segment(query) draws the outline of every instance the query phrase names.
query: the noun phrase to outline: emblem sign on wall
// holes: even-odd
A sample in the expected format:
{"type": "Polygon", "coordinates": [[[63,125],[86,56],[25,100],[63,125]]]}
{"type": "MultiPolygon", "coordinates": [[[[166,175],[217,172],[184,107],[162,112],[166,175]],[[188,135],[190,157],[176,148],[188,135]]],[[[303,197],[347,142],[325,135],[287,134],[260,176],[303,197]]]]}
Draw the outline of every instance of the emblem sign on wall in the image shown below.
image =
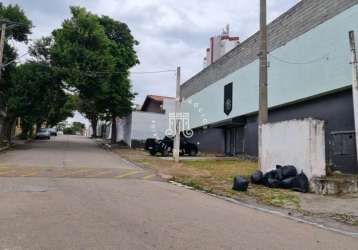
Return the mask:
{"type": "Polygon", "coordinates": [[[225,85],[224,90],[224,112],[227,116],[228,115],[230,114],[232,110],[233,92],[233,83],[228,83],[230,84],[225,85]]]}

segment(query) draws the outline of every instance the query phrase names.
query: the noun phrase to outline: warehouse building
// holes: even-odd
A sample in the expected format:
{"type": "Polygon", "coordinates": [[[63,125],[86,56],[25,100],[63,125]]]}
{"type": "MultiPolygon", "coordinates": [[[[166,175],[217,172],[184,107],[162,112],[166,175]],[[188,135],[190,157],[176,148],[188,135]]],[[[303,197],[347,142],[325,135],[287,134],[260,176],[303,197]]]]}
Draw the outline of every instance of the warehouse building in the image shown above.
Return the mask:
{"type": "MultiPolygon", "coordinates": [[[[268,86],[269,116],[270,123],[293,119],[313,118],[325,121],[326,161],[342,172],[358,172],[356,162],[355,133],[352,94],[352,69],[348,36],[350,30],[358,31],[358,0],[303,0],[268,25],[269,45],[269,81],[268,86]]],[[[190,114],[190,124],[195,133],[192,141],[199,143],[201,151],[233,155],[242,154],[256,157],[258,153],[257,133],[258,129],[257,119],[259,84],[259,34],[256,33],[183,84],[181,90],[183,101],[182,110],[190,114]]]]}

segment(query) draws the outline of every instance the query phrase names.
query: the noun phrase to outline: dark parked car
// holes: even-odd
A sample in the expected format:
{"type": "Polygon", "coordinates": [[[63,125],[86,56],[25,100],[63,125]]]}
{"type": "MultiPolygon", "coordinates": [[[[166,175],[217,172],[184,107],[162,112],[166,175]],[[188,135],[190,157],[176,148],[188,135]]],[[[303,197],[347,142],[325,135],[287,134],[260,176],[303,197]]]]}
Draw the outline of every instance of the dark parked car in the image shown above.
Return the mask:
{"type": "MultiPolygon", "coordinates": [[[[145,145],[145,149],[150,152],[151,155],[156,155],[159,153],[163,156],[167,156],[172,153],[173,149],[173,145],[174,143],[173,139],[168,137],[164,137],[162,140],[158,140],[151,138],[147,139],[145,145]]],[[[183,155],[196,156],[198,152],[198,148],[196,144],[190,142],[184,138],[181,138],[180,145],[180,154],[183,155]]]]}
{"type": "Polygon", "coordinates": [[[36,134],[36,139],[50,139],[50,133],[49,129],[45,128],[40,128],[36,134]]]}

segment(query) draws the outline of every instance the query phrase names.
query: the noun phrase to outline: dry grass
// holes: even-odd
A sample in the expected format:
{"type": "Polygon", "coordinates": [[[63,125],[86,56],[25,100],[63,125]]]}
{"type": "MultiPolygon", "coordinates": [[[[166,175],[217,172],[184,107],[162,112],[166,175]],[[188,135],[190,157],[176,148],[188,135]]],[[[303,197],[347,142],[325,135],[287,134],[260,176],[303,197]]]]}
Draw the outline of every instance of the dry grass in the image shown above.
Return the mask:
{"type": "Polygon", "coordinates": [[[142,150],[121,149],[116,152],[126,159],[154,169],[159,173],[163,175],[170,176],[170,179],[201,190],[216,194],[234,198],[247,199],[254,199],[258,202],[273,206],[295,208],[299,207],[299,196],[294,192],[288,190],[276,189],[270,189],[262,186],[250,185],[248,191],[244,193],[237,192],[232,190],[233,178],[238,175],[246,177],[250,176],[253,172],[257,170],[258,166],[257,161],[246,160],[233,158],[225,159],[185,160],[180,163],[176,164],[172,161],[151,156],[142,150]]]}

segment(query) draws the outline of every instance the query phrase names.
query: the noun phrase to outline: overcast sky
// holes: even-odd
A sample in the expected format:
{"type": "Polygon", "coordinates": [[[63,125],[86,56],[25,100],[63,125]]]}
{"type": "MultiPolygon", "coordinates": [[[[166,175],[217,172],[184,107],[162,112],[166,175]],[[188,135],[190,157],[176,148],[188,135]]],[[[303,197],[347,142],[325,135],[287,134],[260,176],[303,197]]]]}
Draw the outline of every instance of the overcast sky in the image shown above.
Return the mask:
{"type": "MultiPolygon", "coordinates": [[[[36,39],[50,34],[53,29],[60,27],[61,23],[70,16],[69,5],[83,6],[99,15],[108,15],[115,19],[128,24],[134,36],[141,43],[136,48],[141,63],[131,71],[150,71],[175,69],[179,64],[182,68],[182,77],[184,81],[194,75],[202,69],[203,58],[211,36],[219,34],[226,24],[230,24],[231,34],[240,36],[242,41],[258,30],[259,16],[259,0],[183,0],[179,1],[173,0],[4,0],[4,4],[19,4],[24,10],[35,26],[31,39],[36,39]]],[[[174,96],[175,92],[175,76],[173,72],[161,74],[145,75],[131,75],[134,91],[139,94],[136,99],[136,103],[141,103],[146,95],[151,94],[174,96]]],[[[268,4],[269,22],[296,4],[300,0],[269,0],[268,4]]],[[[26,47],[17,44],[20,55],[26,52],[26,47]]]]}

